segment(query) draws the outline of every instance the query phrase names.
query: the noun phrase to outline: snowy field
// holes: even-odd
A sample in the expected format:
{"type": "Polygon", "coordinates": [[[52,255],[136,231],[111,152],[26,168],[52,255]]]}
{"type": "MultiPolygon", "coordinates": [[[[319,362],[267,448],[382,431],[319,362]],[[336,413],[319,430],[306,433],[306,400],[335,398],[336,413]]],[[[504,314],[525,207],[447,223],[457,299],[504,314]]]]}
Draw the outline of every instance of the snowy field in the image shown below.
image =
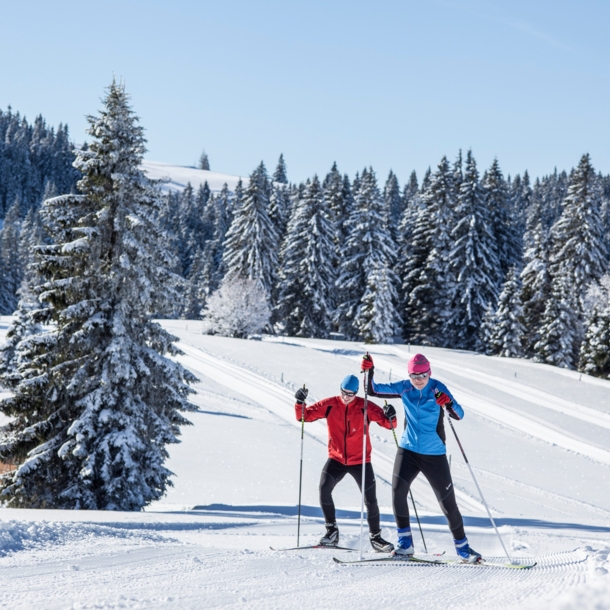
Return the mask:
{"type": "MultiPolygon", "coordinates": [[[[0,510],[0,608],[80,609],[91,608],[350,608],[610,608],[610,383],[545,365],[439,349],[423,349],[432,363],[433,376],[447,383],[467,412],[464,420],[456,423],[457,431],[512,557],[535,558],[539,565],[528,571],[461,566],[343,566],[333,563],[332,556],[357,558],[357,553],[311,550],[278,553],[269,549],[295,545],[301,424],[293,419],[294,390],[305,382],[313,399],[336,394],[341,378],[357,371],[365,346],[356,343],[280,338],[246,341],[201,335],[199,322],[169,321],[163,325],[179,337],[185,356],[180,359],[200,378],[194,399],[200,410],[189,417],[194,425],[184,429],[181,445],[170,447],[174,486],[162,501],[141,513],[0,510]]],[[[452,470],[470,543],[487,557],[502,557],[502,551],[451,432],[447,430],[452,470]]],[[[315,543],[324,528],[317,496],[319,474],[326,457],[326,428],[322,422],[306,424],[301,544],[315,543]]],[[[395,541],[389,484],[395,448],[391,431],[373,426],[372,437],[384,536],[395,541]]],[[[429,551],[454,553],[451,535],[425,480],[419,477],[413,488],[429,551]]],[[[342,545],[359,548],[360,498],[355,484],[346,478],[335,491],[342,545]]],[[[416,345],[370,346],[379,380],[401,378],[416,345]]],[[[416,551],[423,551],[419,532],[415,533],[416,551]]]]}
{"type": "MultiPolygon", "coordinates": [[[[240,177],[207,170],[202,170],[191,167],[177,166],[159,162],[151,161],[144,161],[142,167],[148,178],[155,180],[160,180],[164,181],[163,190],[170,191],[182,191],[189,182],[195,191],[206,182],[212,192],[220,192],[226,182],[230,191],[234,191],[240,177]]],[[[243,183],[247,184],[248,178],[242,176],[243,183]]]]}

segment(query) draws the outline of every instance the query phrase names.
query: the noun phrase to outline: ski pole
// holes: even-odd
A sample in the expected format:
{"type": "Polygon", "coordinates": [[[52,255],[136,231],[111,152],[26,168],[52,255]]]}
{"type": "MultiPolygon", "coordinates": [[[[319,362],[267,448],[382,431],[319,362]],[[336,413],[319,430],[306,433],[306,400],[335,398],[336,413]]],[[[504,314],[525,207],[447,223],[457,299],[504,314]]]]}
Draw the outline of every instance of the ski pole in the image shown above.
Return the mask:
{"type": "MultiPolygon", "coordinates": [[[[304,429],[305,405],[305,401],[302,404],[301,431],[301,444],[300,463],[299,486],[298,511],[297,543],[297,548],[299,547],[300,533],[301,507],[302,480],[303,464],[303,457],[304,435],[304,429]]],[[[302,388],[305,389],[305,383],[302,388]]]]}
{"type": "Polygon", "coordinates": [[[364,511],[365,480],[366,460],[366,444],[367,422],[368,385],[368,375],[367,371],[364,371],[364,398],[363,421],[363,447],[362,474],[361,489],[362,493],[361,506],[361,519],[360,542],[360,558],[362,561],[363,555],[363,533],[364,511]]]}
{"type": "MultiPolygon", "coordinates": [[[[442,407],[445,413],[447,419],[455,437],[462,454],[467,465],[476,487],[492,524],[498,537],[509,562],[513,562],[506,548],[492,516],[490,510],[475,476],[471,466],[467,458],[464,450],[456,432],[448,412],[446,408],[442,407]]],[[[441,392],[437,389],[435,392],[435,396],[441,392]]]]}
{"type": "MultiPolygon", "coordinates": [[[[416,507],[411,489],[409,489],[409,496],[411,500],[417,521],[425,552],[427,555],[427,546],[425,542],[425,539],[416,507]]],[[[395,430],[396,429],[392,428],[392,431],[394,438],[397,449],[399,447],[395,430]]],[[[385,405],[387,405],[387,401],[385,401],[385,405]]]]}

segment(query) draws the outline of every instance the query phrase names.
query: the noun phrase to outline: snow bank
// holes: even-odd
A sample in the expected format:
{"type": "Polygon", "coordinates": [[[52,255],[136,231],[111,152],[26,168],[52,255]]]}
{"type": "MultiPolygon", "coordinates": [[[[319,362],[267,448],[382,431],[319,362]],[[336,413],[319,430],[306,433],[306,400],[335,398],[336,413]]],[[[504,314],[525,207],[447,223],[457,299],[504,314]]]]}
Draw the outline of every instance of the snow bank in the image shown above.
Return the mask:
{"type": "Polygon", "coordinates": [[[165,541],[174,541],[168,538],[149,531],[142,531],[140,527],[133,529],[128,529],[92,523],[49,522],[45,521],[35,522],[10,521],[0,523],[0,556],[19,551],[40,549],[52,545],[61,545],[71,543],[91,542],[93,538],[106,537],[114,540],[121,539],[129,539],[137,544],[150,543],[155,544],[165,541]]]}

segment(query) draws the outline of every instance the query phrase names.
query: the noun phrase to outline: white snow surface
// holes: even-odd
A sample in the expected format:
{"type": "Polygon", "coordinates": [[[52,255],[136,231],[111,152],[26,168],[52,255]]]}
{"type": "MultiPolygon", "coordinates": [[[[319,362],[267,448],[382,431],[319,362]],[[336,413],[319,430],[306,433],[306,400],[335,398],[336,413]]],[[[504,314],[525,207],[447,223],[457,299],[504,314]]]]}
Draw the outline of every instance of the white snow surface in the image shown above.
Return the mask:
{"type": "Polygon", "coordinates": [[[212,192],[220,192],[226,182],[230,191],[234,191],[239,180],[242,179],[245,185],[248,181],[248,177],[243,177],[206,170],[202,170],[192,167],[179,166],[158,162],[145,160],[142,164],[142,168],[146,174],[148,178],[155,180],[163,180],[162,190],[181,191],[190,183],[195,191],[206,182],[212,192]]]}
{"type": "MultiPolygon", "coordinates": [[[[181,361],[200,378],[194,399],[200,410],[188,416],[194,425],[184,428],[181,443],[170,447],[169,468],[175,473],[173,486],[162,501],[138,513],[0,509],[0,608],[80,609],[93,608],[325,608],[358,610],[373,607],[426,608],[610,608],[610,424],[610,382],[522,360],[485,357],[473,353],[403,345],[377,345],[276,337],[248,341],[202,335],[200,321],[163,321],[163,325],[180,339],[181,361]],[[538,562],[531,570],[494,569],[474,566],[370,565],[337,565],[331,557],[358,558],[358,552],[324,550],[272,551],[296,545],[301,423],[294,419],[293,394],[305,382],[313,400],[336,394],[341,378],[350,373],[358,374],[358,362],[366,349],[373,355],[378,380],[404,378],[408,357],[421,350],[431,359],[433,376],[445,382],[465,409],[465,419],[454,425],[512,558],[538,562]]],[[[446,446],[470,544],[487,557],[502,558],[503,552],[450,429],[446,446]]],[[[307,423],[304,445],[301,545],[315,543],[323,530],[317,490],[320,471],[327,457],[325,423],[307,423]]],[[[383,536],[395,542],[390,483],[395,446],[391,432],[374,425],[372,432],[383,536]]],[[[429,552],[454,554],[450,532],[426,481],[420,475],[412,487],[429,552]]],[[[358,550],[360,541],[360,494],[349,476],[334,490],[342,545],[358,550]]],[[[415,520],[412,521],[417,552],[424,551],[415,520]]],[[[365,556],[373,556],[365,539],[365,556]]]]}

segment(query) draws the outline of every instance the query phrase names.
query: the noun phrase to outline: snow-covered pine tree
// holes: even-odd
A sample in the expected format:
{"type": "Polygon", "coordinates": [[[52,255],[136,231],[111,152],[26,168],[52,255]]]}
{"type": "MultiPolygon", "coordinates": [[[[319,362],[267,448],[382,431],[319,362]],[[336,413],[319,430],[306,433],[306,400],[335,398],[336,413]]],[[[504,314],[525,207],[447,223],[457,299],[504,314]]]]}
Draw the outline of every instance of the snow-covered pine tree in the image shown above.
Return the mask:
{"type": "Polygon", "coordinates": [[[279,240],[276,230],[269,216],[269,198],[268,194],[269,182],[264,164],[262,162],[251,175],[240,202],[236,201],[232,223],[227,233],[224,246],[223,261],[226,267],[226,275],[251,279],[259,282],[271,299],[278,263],[277,253],[279,240]]]}
{"type": "MultiPolygon", "coordinates": [[[[344,180],[338,170],[336,161],[323,181],[323,195],[326,203],[331,213],[331,217],[336,228],[335,244],[338,246],[342,241],[344,237],[343,227],[346,217],[346,203],[344,193],[345,189],[344,180]]],[[[349,179],[347,186],[349,190],[349,179]]]]}
{"type": "Polygon", "coordinates": [[[413,199],[419,195],[419,186],[416,172],[413,170],[410,175],[408,182],[404,186],[402,197],[402,208],[401,219],[404,214],[404,211],[410,206],[413,199]]]}
{"type": "Polygon", "coordinates": [[[500,266],[496,274],[498,287],[503,283],[510,267],[520,262],[522,249],[521,237],[514,222],[509,199],[508,189],[496,157],[489,169],[485,173],[481,182],[485,203],[489,212],[492,229],[496,240],[498,257],[500,266]]]}
{"type": "Polygon", "coordinates": [[[277,235],[281,238],[285,233],[290,211],[290,192],[287,185],[280,183],[273,182],[271,186],[271,193],[269,207],[269,215],[275,227],[277,235]]]}
{"type": "Polygon", "coordinates": [[[452,294],[453,279],[449,267],[449,254],[452,242],[451,235],[455,222],[455,206],[452,173],[447,158],[443,157],[435,173],[431,176],[428,188],[421,196],[421,205],[414,219],[411,235],[401,250],[406,273],[403,277],[403,292],[406,294],[403,317],[406,338],[412,342],[442,346],[446,344],[443,328],[452,294]],[[410,245],[418,246],[417,253],[410,245]]]}
{"type": "Polygon", "coordinates": [[[214,275],[211,290],[215,290],[219,285],[222,278],[225,272],[223,266],[223,254],[225,239],[233,218],[233,213],[234,199],[225,182],[223,187],[214,200],[215,207],[213,233],[213,243],[208,246],[212,248],[214,267],[214,275]]]}
{"type": "Polygon", "coordinates": [[[36,322],[46,325],[47,331],[24,338],[16,347],[19,379],[12,387],[14,394],[0,403],[0,409],[13,420],[1,430],[0,459],[21,466],[1,479],[2,498],[9,506],[45,508],[137,510],[164,495],[171,474],[164,465],[167,444],[178,442],[179,427],[189,422],[179,413],[196,409],[188,401],[193,375],[165,356],[179,354],[172,337],[151,319],[164,308],[166,301],[176,300],[173,275],[166,270],[174,264],[164,247],[165,237],[158,227],[159,193],[140,168],[145,141],[123,86],[112,82],[99,117],[89,117],[89,134],[94,138],[87,150],[79,151],[75,164],[84,176],[78,185],[81,195],[66,195],[45,201],[41,213],[45,229],[55,243],[38,247],[36,270],[42,282],[33,289],[47,307],[31,312],[36,322]]]}
{"type": "Polygon", "coordinates": [[[491,303],[489,303],[483,316],[479,333],[479,339],[481,346],[483,352],[488,355],[493,355],[493,351],[491,347],[491,340],[496,321],[495,318],[495,310],[491,303]]]}
{"type": "Polygon", "coordinates": [[[462,182],[464,177],[463,172],[463,159],[462,152],[461,148],[458,152],[458,155],[454,163],[453,168],[453,183],[455,191],[455,197],[456,201],[459,196],[460,191],[462,182]]]}
{"type": "Polygon", "coordinates": [[[348,175],[346,173],[343,178],[343,187],[342,191],[343,201],[343,226],[342,235],[346,236],[347,233],[344,224],[345,226],[346,219],[350,216],[355,205],[354,192],[348,175]]]}
{"type": "Polygon", "coordinates": [[[503,357],[523,357],[523,341],[525,330],[523,319],[523,309],[520,298],[521,290],[519,272],[516,266],[512,266],[509,270],[498,300],[498,304],[494,319],[494,326],[488,342],[488,353],[497,354],[503,357]]]}
{"type": "Polygon", "coordinates": [[[488,304],[496,305],[498,291],[496,280],[499,263],[497,255],[495,239],[479,182],[476,163],[471,151],[468,151],[464,175],[460,188],[456,210],[456,223],[451,235],[453,242],[453,246],[449,254],[450,268],[455,279],[451,305],[445,330],[449,345],[454,348],[471,349],[479,348],[479,328],[488,304]]]}
{"type": "Polygon", "coordinates": [[[219,286],[224,275],[223,252],[225,237],[232,220],[232,197],[226,182],[218,195],[211,195],[206,205],[204,216],[206,225],[203,245],[198,245],[187,276],[187,285],[184,305],[181,312],[182,316],[187,319],[194,319],[199,318],[202,310],[205,306],[208,298],[219,286]]]}
{"type": "Polygon", "coordinates": [[[280,155],[276,169],[272,177],[272,182],[286,185],[288,184],[287,173],[286,165],[284,159],[283,154],[280,155]]]}
{"type": "Polygon", "coordinates": [[[588,292],[587,300],[591,301],[589,305],[586,321],[586,328],[584,340],[581,344],[578,369],[587,374],[604,378],[610,378],[610,275],[605,274],[598,284],[592,285],[588,292]]]}
{"type": "Polygon", "coordinates": [[[336,271],[333,265],[335,231],[330,211],[326,204],[318,177],[314,176],[311,181],[307,181],[302,198],[294,205],[281,252],[282,265],[279,275],[278,302],[276,306],[276,317],[283,325],[285,334],[298,336],[326,338],[331,329],[334,304],[336,271]]]}
{"type": "Polygon", "coordinates": [[[542,222],[538,219],[538,224],[527,230],[524,239],[525,246],[524,257],[524,267],[521,273],[521,282],[522,286],[520,299],[523,306],[523,318],[526,322],[523,344],[526,355],[531,357],[535,354],[534,347],[540,339],[540,330],[547,302],[550,297],[551,289],[551,280],[548,263],[550,248],[550,238],[542,226],[542,222]]]}
{"type": "Polygon", "coordinates": [[[584,337],[584,305],[583,298],[589,286],[600,279],[607,267],[608,260],[603,237],[603,228],[601,218],[601,197],[599,180],[591,164],[589,154],[584,154],[578,166],[572,171],[566,197],[562,204],[562,213],[551,229],[552,242],[549,268],[552,286],[552,299],[563,293],[559,290],[558,284],[572,286],[572,292],[567,296],[568,302],[558,305],[565,316],[571,316],[570,327],[572,331],[570,337],[574,343],[569,351],[570,357],[564,356],[565,350],[563,344],[566,339],[562,339],[562,344],[552,343],[543,336],[544,327],[540,330],[541,338],[538,344],[544,346],[544,353],[541,348],[535,349],[544,361],[551,362],[558,359],[572,367],[577,361],[581,343],[584,337]],[[555,356],[550,352],[554,348],[561,349],[561,354],[555,356]],[[575,287],[579,287],[579,291],[575,295],[575,287]]]}
{"type": "MultiPolygon", "coordinates": [[[[551,258],[551,277],[563,276],[569,285],[586,289],[591,283],[599,280],[607,268],[608,258],[603,238],[603,228],[601,218],[601,195],[598,177],[591,164],[589,154],[584,154],[572,175],[567,194],[563,202],[563,208],[561,216],[553,226],[551,231],[553,243],[551,258]]],[[[579,299],[578,315],[582,314],[582,300],[579,299]]]]}
{"type": "Polygon", "coordinates": [[[388,262],[381,257],[377,257],[372,262],[366,278],[366,289],[356,315],[356,325],[359,331],[360,338],[366,343],[383,343],[390,342],[399,330],[399,318],[396,306],[398,295],[395,287],[397,280],[388,262]]]}
{"type": "Polygon", "coordinates": [[[0,235],[0,315],[10,315],[16,310],[18,299],[17,292],[21,284],[24,274],[23,263],[20,259],[20,238],[22,222],[20,218],[20,199],[18,196],[7,212],[0,235]]]}
{"type": "Polygon", "coordinates": [[[359,172],[356,172],[354,179],[351,184],[351,192],[354,199],[355,200],[357,196],[360,186],[361,182],[361,178],[359,172]]]}
{"type": "Polygon", "coordinates": [[[422,193],[426,191],[429,186],[430,179],[432,174],[431,167],[428,167],[424,175],[420,189],[420,193],[422,193]]]}
{"type": "Polygon", "coordinates": [[[535,360],[564,368],[573,368],[578,354],[577,348],[578,344],[577,338],[581,331],[576,326],[577,321],[573,313],[576,307],[576,297],[571,286],[565,276],[557,276],[553,281],[551,294],[546,304],[541,327],[539,333],[539,340],[534,346],[535,360]]]}
{"type": "Polygon", "coordinates": [[[348,234],[342,250],[342,257],[339,277],[337,281],[339,305],[335,315],[335,322],[340,331],[351,339],[362,339],[368,341],[388,341],[396,334],[399,320],[396,309],[397,295],[396,291],[397,279],[392,269],[395,261],[395,248],[388,226],[388,210],[379,191],[375,174],[372,168],[363,173],[353,209],[346,224],[348,234]],[[385,291],[384,295],[376,294],[379,289],[385,291]]]}
{"type": "Polygon", "coordinates": [[[428,210],[429,200],[424,201],[422,195],[412,199],[408,207],[404,212],[399,227],[399,234],[401,238],[401,243],[398,251],[399,255],[396,271],[401,283],[400,288],[403,329],[403,335],[406,341],[412,342],[416,341],[418,322],[417,317],[424,312],[417,311],[419,303],[412,293],[422,282],[423,267],[432,247],[429,237],[432,229],[428,223],[428,210]]]}
{"type": "Polygon", "coordinates": [[[193,258],[189,273],[186,279],[187,282],[182,310],[182,317],[185,319],[196,319],[200,318],[201,312],[205,305],[210,294],[218,287],[218,283],[214,281],[214,270],[213,250],[207,246],[212,242],[208,241],[203,249],[198,249],[193,258]]]}
{"type": "Polygon", "coordinates": [[[523,178],[518,174],[511,180],[507,184],[509,214],[519,236],[525,232],[525,224],[533,193],[530,183],[528,172],[525,170],[523,178]]]}
{"type": "Polygon", "coordinates": [[[203,150],[199,160],[199,166],[198,164],[199,169],[209,171],[210,169],[209,157],[208,157],[207,153],[203,150]]]}
{"type": "Polygon", "coordinates": [[[403,211],[403,199],[400,192],[400,187],[396,176],[391,169],[384,188],[384,197],[385,203],[389,212],[389,221],[390,229],[393,233],[394,241],[398,241],[398,228],[403,211]]]}

